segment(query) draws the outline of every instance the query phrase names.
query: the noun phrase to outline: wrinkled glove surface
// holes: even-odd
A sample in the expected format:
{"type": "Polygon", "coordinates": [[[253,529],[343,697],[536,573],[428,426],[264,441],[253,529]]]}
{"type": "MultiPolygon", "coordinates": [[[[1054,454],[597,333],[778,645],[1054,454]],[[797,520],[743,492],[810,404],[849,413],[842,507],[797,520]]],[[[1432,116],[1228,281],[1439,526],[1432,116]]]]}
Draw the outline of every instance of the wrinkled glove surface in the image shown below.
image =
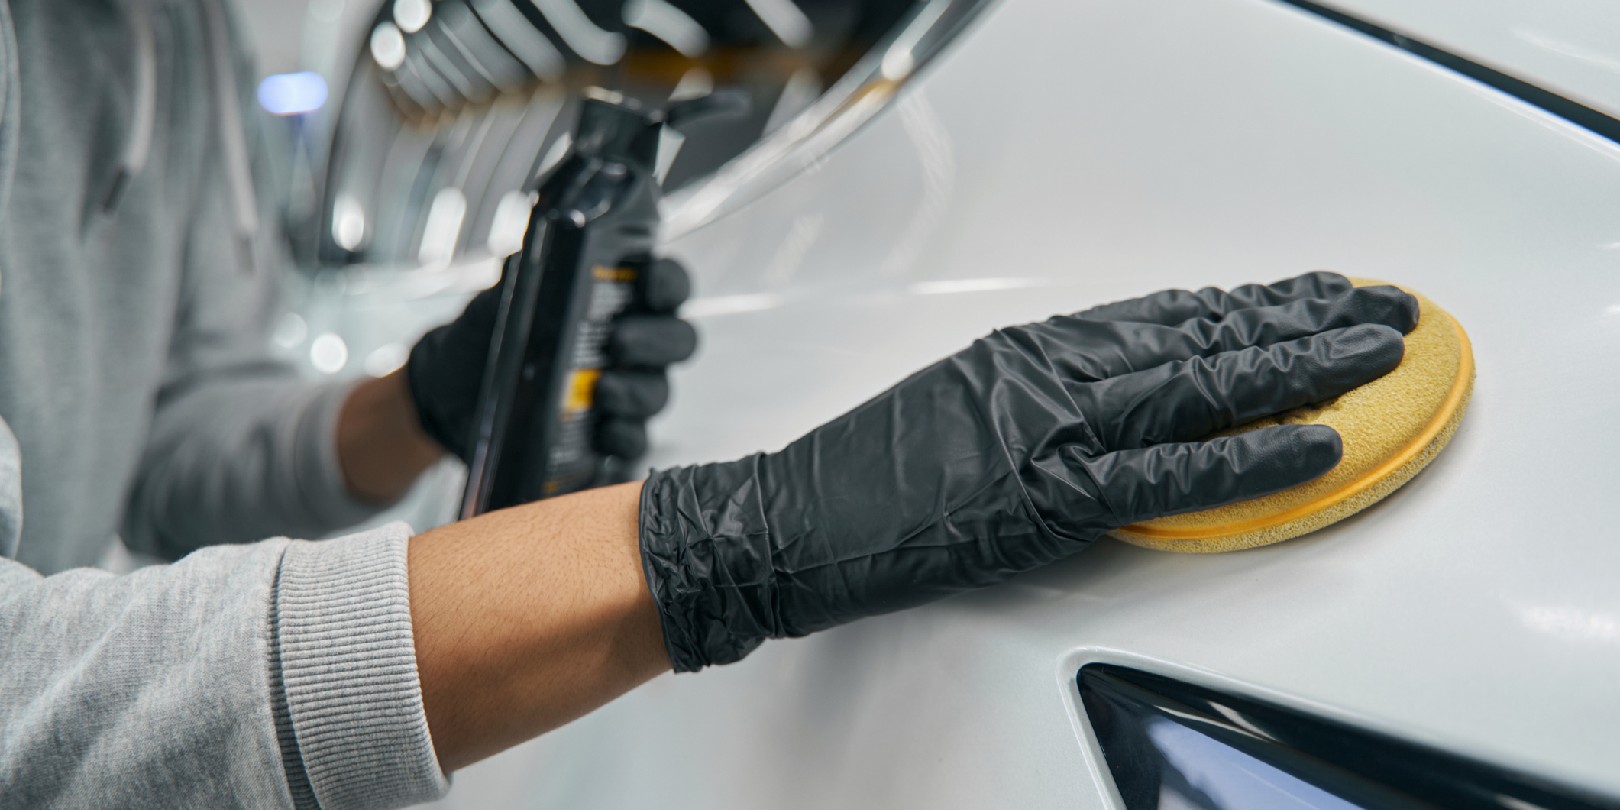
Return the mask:
{"type": "MultiPolygon", "coordinates": [[[[599,416],[592,443],[598,453],[632,460],[644,454],[647,447],[646,422],[669,402],[668,366],[689,358],[696,348],[696,331],[674,313],[689,295],[690,279],[682,266],[669,258],[653,261],[635,285],[633,303],[614,322],[607,348],[611,363],[598,380],[594,399],[599,416]]],[[[424,430],[444,448],[466,462],[470,461],[474,417],[503,285],[499,283],[475,297],[456,320],[430,331],[413,348],[406,367],[407,382],[424,430]]]]}
{"type": "Polygon", "coordinates": [[[641,544],[645,574],[659,609],[666,646],[677,672],[739,660],[767,638],[794,637],[994,583],[1074,554],[1111,528],[1264,495],[1316,478],[1337,464],[1343,451],[1337,433],[1325,426],[1282,426],[1206,441],[1213,432],[1344,393],[1395,368],[1419,315],[1417,301],[1394,287],[1354,288],[1342,275],[1315,273],[1268,285],[1223,290],[1168,291],[1038,323],[998,330],[777,451],[735,461],[654,472],[644,486],[641,511],[641,544]]]}

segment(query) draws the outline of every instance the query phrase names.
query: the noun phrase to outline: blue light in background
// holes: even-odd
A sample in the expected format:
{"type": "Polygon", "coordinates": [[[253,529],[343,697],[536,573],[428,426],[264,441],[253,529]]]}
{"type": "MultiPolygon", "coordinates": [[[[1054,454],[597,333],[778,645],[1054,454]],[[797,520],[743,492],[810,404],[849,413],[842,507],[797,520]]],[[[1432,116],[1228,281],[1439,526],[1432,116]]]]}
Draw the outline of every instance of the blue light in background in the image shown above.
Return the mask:
{"type": "Polygon", "coordinates": [[[317,73],[305,71],[272,75],[260,81],[257,92],[259,102],[263,108],[274,115],[283,116],[299,115],[316,111],[324,105],[328,97],[328,88],[324,79],[317,73]]]}

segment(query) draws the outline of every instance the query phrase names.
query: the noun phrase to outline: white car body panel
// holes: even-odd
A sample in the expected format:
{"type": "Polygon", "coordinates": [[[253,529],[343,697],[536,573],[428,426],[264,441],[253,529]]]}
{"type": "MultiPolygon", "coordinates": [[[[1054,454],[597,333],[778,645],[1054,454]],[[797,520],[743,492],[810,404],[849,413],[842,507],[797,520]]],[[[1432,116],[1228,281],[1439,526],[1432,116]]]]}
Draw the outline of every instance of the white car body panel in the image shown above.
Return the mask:
{"type": "Polygon", "coordinates": [[[1614,4],[1605,0],[1555,0],[1551,2],[1525,2],[1513,0],[1472,0],[1466,3],[1444,0],[1330,0],[1323,5],[1439,46],[1609,114],[1620,115],[1620,24],[1614,4]]]}
{"type": "Polygon", "coordinates": [[[583,720],[459,774],[446,807],[932,807],[1105,808],[1116,804],[1076,698],[1074,675],[1086,661],[1122,662],[1271,700],[1617,797],[1620,790],[1620,537],[1613,518],[1620,440],[1620,146],[1477,83],[1293,8],[1254,0],[1003,0],[903,92],[893,106],[806,173],[670,246],[698,272],[700,359],[675,375],[675,405],[655,426],[654,467],[722,459],[779,446],[991,328],[1167,287],[1266,281],[1319,267],[1406,283],[1449,309],[1472,335],[1479,373],[1470,413],[1447,451],[1410,484],[1367,513],[1304,540],[1223,556],[1168,555],[1104,540],[1069,561],[990,590],[795,641],[769,643],[745,662],[696,675],[663,677],[583,720]]]}

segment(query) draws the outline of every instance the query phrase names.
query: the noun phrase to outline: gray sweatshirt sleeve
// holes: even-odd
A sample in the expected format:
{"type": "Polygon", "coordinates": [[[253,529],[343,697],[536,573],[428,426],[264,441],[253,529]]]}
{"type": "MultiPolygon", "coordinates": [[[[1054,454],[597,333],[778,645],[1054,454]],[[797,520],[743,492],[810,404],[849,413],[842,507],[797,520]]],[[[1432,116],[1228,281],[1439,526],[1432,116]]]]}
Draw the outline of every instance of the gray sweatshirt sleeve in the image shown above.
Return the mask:
{"type": "Polygon", "coordinates": [[[421,701],[412,639],[405,563],[408,530],[398,525],[321,543],[279,540],[199,551],[172,565],[150,567],[122,577],[82,568],[45,578],[9,559],[0,559],[0,794],[8,807],[281,807],[364,808],[401,806],[441,797],[448,786],[434,756],[421,701]]]}
{"type": "MultiPolygon", "coordinates": [[[[279,535],[317,538],[375,515],[379,505],[362,503],[348,495],[335,454],[335,425],[349,386],[343,383],[313,384],[271,357],[269,333],[281,313],[279,289],[290,264],[277,226],[270,180],[276,173],[269,163],[261,112],[244,108],[224,110],[227,99],[194,99],[241,122],[240,128],[223,125],[199,168],[190,214],[180,226],[185,249],[165,375],[156,399],[149,437],[127,499],[120,535],[130,547],[173,560],[205,545],[247,541],[279,535]],[[235,193],[252,178],[231,172],[230,134],[243,138],[241,153],[256,159],[259,233],[249,242],[237,222],[241,207],[235,193]]],[[[239,99],[248,97],[247,59],[230,36],[239,99]]]]}
{"type": "Polygon", "coordinates": [[[192,369],[163,388],[144,453],[125,510],[121,536],[129,547],[173,560],[203,546],[280,535],[318,537],[359,522],[375,513],[377,506],[360,502],[348,494],[336,456],[335,434],[339,411],[350,388],[345,384],[311,385],[265,359],[231,366],[192,369]]]}

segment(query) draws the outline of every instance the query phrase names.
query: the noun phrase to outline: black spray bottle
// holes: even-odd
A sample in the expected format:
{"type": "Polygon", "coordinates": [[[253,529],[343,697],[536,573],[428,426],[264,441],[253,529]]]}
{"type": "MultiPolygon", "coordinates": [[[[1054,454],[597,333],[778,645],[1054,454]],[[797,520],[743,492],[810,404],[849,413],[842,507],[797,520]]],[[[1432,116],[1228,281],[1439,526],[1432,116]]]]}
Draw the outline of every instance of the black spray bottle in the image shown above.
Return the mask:
{"type": "Polygon", "coordinates": [[[605,351],[612,320],[629,306],[652,258],[660,223],[660,190],[655,171],[661,128],[708,115],[730,113],[747,103],[742,97],[722,93],[677,104],[665,111],[648,111],[612,92],[587,91],[569,151],[540,184],[521,251],[509,259],[476,416],[475,444],[461,511],[463,518],[608,482],[610,461],[592,451],[594,385],[606,362],[605,351]]]}

